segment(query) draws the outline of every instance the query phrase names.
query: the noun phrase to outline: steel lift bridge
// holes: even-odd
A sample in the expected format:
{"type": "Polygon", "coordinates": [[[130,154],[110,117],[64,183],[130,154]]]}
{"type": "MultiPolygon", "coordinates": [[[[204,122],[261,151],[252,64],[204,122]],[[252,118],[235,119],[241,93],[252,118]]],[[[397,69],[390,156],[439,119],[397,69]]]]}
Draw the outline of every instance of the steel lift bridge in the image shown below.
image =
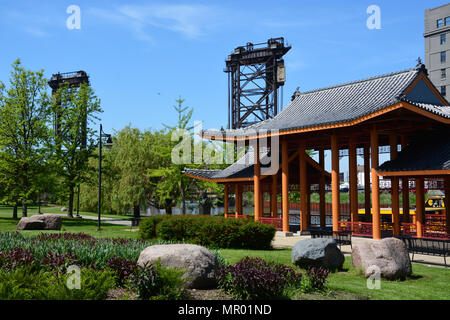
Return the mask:
{"type": "Polygon", "coordinates": [[[234,129],[247,127],[257,122],[272,118],[277,114],[282,103],[282,91],[278,90],[284,85],[285,79],[285,69],[283,57],[291,48],[291,46],[285,45],[284,38],[271,38],[265,43],[249,43],[245,46],[239,46],[227,57],[225,72],[228,73],[228,89],[229,93],[228,102],[228,128],[234,129]]]}

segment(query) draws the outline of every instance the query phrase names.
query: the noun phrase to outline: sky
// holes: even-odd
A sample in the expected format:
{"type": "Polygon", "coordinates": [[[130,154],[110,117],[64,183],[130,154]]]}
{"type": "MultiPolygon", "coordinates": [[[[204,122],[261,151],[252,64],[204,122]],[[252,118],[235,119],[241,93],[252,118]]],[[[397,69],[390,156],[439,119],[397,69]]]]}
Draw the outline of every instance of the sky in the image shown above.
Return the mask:
{"type": "Polygon", "coordinates": [[[84,70],[89,74],[91,85],[100,99],[104,111],[100,117],[105,132],[112,133],[128,125],[142,129],[161,129],[163,124],[175,124],[177,115],[173,108],[178,97],[185,99],[184,105],[194,108],[193,120],[203,121],[203,129],[227,127],[227,75],[223,72],[226,57],[238,46],[251,42],[263,42],[272,37],[283,37],[293,47],[284,57],[286,68],[286,83],[284,87],[284,108],[298,86],[302,92],[414,67],[419,56],[424,62],[424,10],[446,4],[442,1],[427,0],[369,1],[233,1],[165,1],[69,0],[50,1],[2,0],[0,4],[0,80],[7,85],[12,63],[19,57],[25,69],[44,70],[48,79],[53,73],[84,70]],[[381,29],[369,29],[366,22],[371,15],[366,9],[373,4],[380,8],[381,29]],[[80,8],[80,29],[69,29],[67,23],[74,12],[67,10],[72,4],[80,8]]]}

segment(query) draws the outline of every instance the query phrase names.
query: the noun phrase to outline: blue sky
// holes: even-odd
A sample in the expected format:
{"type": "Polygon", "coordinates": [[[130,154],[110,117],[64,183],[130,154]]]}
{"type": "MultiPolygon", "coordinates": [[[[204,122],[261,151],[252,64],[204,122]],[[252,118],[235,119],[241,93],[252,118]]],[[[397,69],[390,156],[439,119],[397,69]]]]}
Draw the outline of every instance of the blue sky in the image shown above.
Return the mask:
{"type": "Polygon", "coordinates": [[[48,79],[52,73],[85,70],[90,76],[92,86],[101,100],[104,112],[101,116],[105,131],[119,130],[128,124],[143,129],[160,129],[161,123],[174,124],[176,115],[172,107],[180,94],[186,100],[185,105],[194,108],[193,120],[204,120],[203,128],[219,128],[227,124],[227,76],[223,71],[225,58],[235,47],[250,42],[263,42],[272,37],[284,37],[293,48],[285,57],[287,82],[284,88],[285,105],[297,86],[303,91],[329,86],[413,67],[418,57],[424,57],[424,9],[442,5],[446,2],[433,0],[423,1],[264,1],[103,1],[99,0],[41,1],[0,1],[0,80],[7,83],[13,60],[20,58],[25,67],[33,70],[44,69],[48,79]],[[371,5],[378,5],[381,10],[381,30],[370,30],[366,27],[367,9],[371,5]],[[71,15],[65,12],[69,5],[78,5],[81,10],[81,30],[68,30],[66,20],[71,15]]]}

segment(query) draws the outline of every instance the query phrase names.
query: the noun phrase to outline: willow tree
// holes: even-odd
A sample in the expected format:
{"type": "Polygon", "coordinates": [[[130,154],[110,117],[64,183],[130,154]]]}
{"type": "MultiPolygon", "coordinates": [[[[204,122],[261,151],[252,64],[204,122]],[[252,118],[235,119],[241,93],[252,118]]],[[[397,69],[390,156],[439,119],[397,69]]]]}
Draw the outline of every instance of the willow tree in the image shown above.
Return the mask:
{"type": "Polygon", "coordinates": [[[127,126],[116,134],[115,133],[113,147],[109,151],[109,155],[111,170],[116,173],[111,192],[111,198],[113,210],[120,212],[132,210],[136,218],[140,218],[140,209],[148,204],[150,189],[149,179],[146,175],[147,170],[152,167],[154,160],[151,155],[150,150],[151,145],[147,134],[138,129],[127,126]]]}
{"type": "Polygon", "coordinates": [[[50,153],[49,142],[50,132],[48,128],[48,124],[50,113],[50,99],[47,93],[47,83],[43,74],[43,70],[36,72],[24,69],[19,59],[12,64],[13,69],[10,76],[10,83],[6,95],[2,97],[0,105],[0,133],[1,171],[0,176],[2,187],[6,187],[8,191],[8,197],[15,205],[17,201],[22,203],[22,215],[27,217],[27,203],[35,192],[43,188],[42,174],[50,153]]]}
{"type": "Polygon", "coordinates": [[[56,116],[54,126],[55,130],[53,134],[55,141],[54,161],[61,179],[61,192],[68,197],[68,216],[73,217],[73,211],[74,193],[75,187],[85,180],[88,172],[88,161],[97,147],[96,131],[92,126],[95,121],[99,119],[97,115],[102,112],[100,105],[100,101],[95,95],[93,90],[88,84],[84,83],[77,88],[71,87],[67,84],[63,84],[57,91],[52,104],[52,111],[56,116]]]}

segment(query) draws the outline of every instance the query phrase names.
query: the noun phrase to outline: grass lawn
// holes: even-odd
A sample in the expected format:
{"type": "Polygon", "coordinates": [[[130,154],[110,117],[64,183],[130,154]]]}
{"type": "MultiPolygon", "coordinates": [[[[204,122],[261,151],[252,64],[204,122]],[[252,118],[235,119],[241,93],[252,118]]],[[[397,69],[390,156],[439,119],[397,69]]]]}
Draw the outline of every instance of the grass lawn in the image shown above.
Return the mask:
{"type": "MultiPolygon", "coordinates": [[[[97,232],[97,221],[93,220],[63,218],[63,222],[61,231],[54,231],[50,230],[46,231],[24,230],[18,231],[19,232],[25,235],[33,236],[42,233],[62,233],[66,232],[75,233],[84,233],[101,238],[119,238],[117,237],[126,238],[137,239],[138,232],[136,232],[137,228],[132,228],[124,226],[109,224],[102,222],[101,226],[102,230],[97,232]]],[[[11,218],[0,217],[0,232],[12,232],[17,231],[17,226],[18,221],[11,218]]]]}
{"type": "MultiPolygon", "coordinates": [[[[62,206],[41,206],[41,213],[62,214],[67,213],[61,211],[62,206]]],[[[11,206],[0,205],[0,217],[11,218],[13,214],[13,210],[11,206]]],[[[102,212],[102,217],[112,218],[117,219],[129,219],[133,216],[129,215],[119,215],[103,214],[102,212]]],[[[38,213],[38,206],[28,206],[28,216],[38,213]]],[[[97,217],[99,213],[79,211],[81,216],[93,216],[97,217]]],[[[22,211],[20,206],[18,209],[18,218],[22,217],[22,211]]],[[[76,211],[74,209],[74,216],[76,215],[76,211]]]]}
{"type": "MultiPolygon", "coordinates": [[[[351,257],[347,257],[343,267],[344,271],[331,273],[328,278],[328,286],[331,291],[367,297],[378,300],[450,300],[450,269],[434,267],[429,267],[424,265],[413,263],[413,275],[405,281],[393,281],[381,280],[381,289],[368,289],[366,285],[367,281],[360,271],[354,268],[351,263],[351,257]]],[[[273,261],[293,266],[291,262],[291,249],[273,250],[268,251],[246,250],[221,249],[219,253],[230,263],[235,263],[245,256],[255,257],[259,257],[269,261],[273,261]]],[[[317,299],[317,295],[309,298],[317,299]]],[[[345,299],[351,299],[350,296],[345,299]]],[[[302,273],[306,273],[303,269],[302,273]]]]}

